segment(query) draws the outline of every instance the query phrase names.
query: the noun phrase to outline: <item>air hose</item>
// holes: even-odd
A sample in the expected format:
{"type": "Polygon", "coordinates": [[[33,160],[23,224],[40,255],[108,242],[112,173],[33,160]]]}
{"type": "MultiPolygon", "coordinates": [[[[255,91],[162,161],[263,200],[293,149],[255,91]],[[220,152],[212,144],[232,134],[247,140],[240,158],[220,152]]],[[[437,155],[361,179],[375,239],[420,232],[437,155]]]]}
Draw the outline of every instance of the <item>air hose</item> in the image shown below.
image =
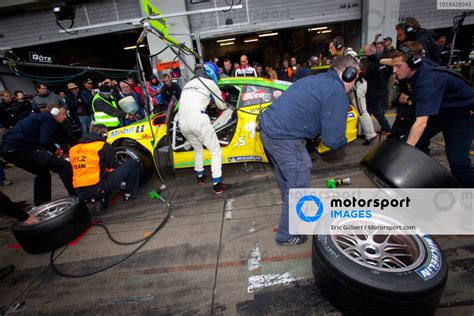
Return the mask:
{"type": "MultiPolygon", "coordinates": [[[[103,228],[112,242],[119,245],[130,245],[139,244],[134,250],[117,261],[107,266],[101,268],[97,270],[90,271],[82,274],[73,274],[59,270],[55,263],[56,258],[55,257],[55,249],[51,253],[50,260],[50,264],[53,271],[58,275],[63,277],[72,278],[80,278],[90,276],[102,272],[115,266],[121,263],[131,257],[150,241],[166,224],[171,216],[172,208],[172,204],[165,200],[161,195],[161,191],[158,192],[154,191],[152,199],[158,199],[166,205],[167,211],[167,215],[156,229],[148,236],[138,240],[126,242],[116,240],[112,235],[106,225],[98,223],[91,225],[91,227],[97,226],[103,228]]],[[[63,251],[68,247],[66,246],[63,251]]]]}

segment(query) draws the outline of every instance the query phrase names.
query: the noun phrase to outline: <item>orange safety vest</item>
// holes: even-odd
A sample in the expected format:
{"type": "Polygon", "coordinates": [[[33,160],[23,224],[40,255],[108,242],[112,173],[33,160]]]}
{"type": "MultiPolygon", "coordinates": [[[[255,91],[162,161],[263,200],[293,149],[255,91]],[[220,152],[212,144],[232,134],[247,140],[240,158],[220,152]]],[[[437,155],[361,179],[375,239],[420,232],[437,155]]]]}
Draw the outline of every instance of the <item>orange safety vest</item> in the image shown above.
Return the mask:
{"type": "Polygon", "coordinates": [[[99,152],[105,144],[105,141],[95,141],[88,143],[84,143],[73,146],[70,150],[69,155],[73,171],[73,187],[77,189],[77,188],[95,185],[100,182],[100,161],[99,152]]]}

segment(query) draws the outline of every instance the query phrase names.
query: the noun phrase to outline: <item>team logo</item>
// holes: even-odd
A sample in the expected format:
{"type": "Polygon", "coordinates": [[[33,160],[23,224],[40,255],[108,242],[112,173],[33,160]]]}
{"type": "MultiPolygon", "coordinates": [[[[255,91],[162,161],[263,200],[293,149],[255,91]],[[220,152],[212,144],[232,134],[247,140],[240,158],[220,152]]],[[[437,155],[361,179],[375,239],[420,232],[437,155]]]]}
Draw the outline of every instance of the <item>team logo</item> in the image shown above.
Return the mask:
{"type": "Polygon", "coordinates": [[[323,204],[319,198],[312,195],[306,195],[299,199],[296,205],[296,211],[299,218],[305,222],[314,222],[318,220],[322,216],[324,208],[323,204]],[[308,214],[316,214],[311,216],[308,214]]]}

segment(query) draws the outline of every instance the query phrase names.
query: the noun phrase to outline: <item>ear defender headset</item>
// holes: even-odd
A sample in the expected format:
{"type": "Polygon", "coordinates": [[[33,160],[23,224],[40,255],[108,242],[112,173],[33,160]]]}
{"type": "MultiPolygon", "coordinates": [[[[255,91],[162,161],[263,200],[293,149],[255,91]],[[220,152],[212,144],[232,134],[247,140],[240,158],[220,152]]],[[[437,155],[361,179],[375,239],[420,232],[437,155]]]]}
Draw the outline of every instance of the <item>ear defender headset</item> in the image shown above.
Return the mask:
{"type": "Polygon", "coordinates": [[[352,66],[348,67],[343,71],[343,72],[341,77],[343,81],[348,83],[354,81],[357,77],[359,73],[359,71],[356,67],[352,66]]]}
{"type": "Polygon", "coordinates": [[[53,116],[57,116],[60,112],[60,109],[56,107],[55,107],[51,109],[50,112],[53,116]]]}
{"type": "Polygon", "coordinates": [[[407,64],[411,69],[415,69],[419,68],[422,64],[422,56],[415,54],[413,54],[409,47],[405,45],[401,45],[397,50],[398,50],[405,54],[407,58],[407,64]]]}
{"type": "Polygon", "coordinates": [[[334,45],[336,49],[337,50],[339,51],[340,50],[344,47],[344,43],[342,39],[339,37],[335,37],[333,40],[334,45]]]}
{"type": "Polygon", "coordinates": [[[416,32],[415,28],[412,25],[408,24],[404,18],[403,18],[401,19],[400,20],[399,25],[403,26],[404,30],[408,37],[409,36],[414,35],[416,32]]]}

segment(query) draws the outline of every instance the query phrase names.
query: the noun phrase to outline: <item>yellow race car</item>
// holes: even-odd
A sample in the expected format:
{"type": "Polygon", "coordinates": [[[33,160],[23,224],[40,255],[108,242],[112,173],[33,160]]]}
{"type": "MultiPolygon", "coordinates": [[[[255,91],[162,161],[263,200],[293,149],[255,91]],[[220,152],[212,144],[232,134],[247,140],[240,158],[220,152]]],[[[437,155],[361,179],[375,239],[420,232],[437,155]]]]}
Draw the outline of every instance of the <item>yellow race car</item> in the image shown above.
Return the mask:
{"type": "MultiPolygon", "coordinates": [[[[265,162],[269,161],[259,137],[256,121],[259,114],[263,111],[289,87],[291,83],[282,81],[251,77],[222,78],[218,84],[227,102],[234,106],[222,112],[208,112],[222,147],[222,164],[246,162],[265,162]]],[[[194,167],[193,149],[181,134],[175,118],[179,108],[179,102],[171,102],[167,112],[153,115],[148,119],[144,119],[127,126],[113,130],[108,133],[108,143],[118,147],[117,155],[118,159],[127,159],[131,157],[140,161],[141,174],[142,182],[153,174],[154,165],[162,174],[169,175],[176,169],[194,167]]],[[[346,134],[348,142],[355,140],[357,136],[358,115],[354,107],[350,106],[348,110],[346,134]]],[[[205,149],[204,156],[204,165],[210,165],[210,153],[205,149]]],[[[328,150],[323,144],[319,144],[317,151],[322,153],[328,150]]]]}

